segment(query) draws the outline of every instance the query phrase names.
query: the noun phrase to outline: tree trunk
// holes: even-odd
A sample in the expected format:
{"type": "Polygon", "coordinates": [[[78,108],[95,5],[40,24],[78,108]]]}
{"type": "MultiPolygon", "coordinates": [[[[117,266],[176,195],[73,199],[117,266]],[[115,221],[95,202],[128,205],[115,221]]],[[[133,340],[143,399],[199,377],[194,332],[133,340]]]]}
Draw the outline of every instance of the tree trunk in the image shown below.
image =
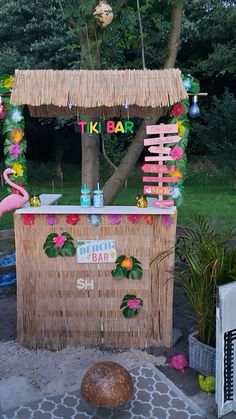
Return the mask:
{"type": "Polygon", "coordinates": [[[62,163],[64,152],[64,147],[63,143],[64,133],[58,133],[56,136],[56,146],[55,167],[56,175],[58,179],[61,179],[62,175],[62,163]]]}
{"type": "Polygon", "coordinates": [[[90,31],[90,36],[88,39],[88,33],[80,32],[78,34],[79,39],[80,43],[80,56],[82,63],[82,68],[86,69],[87,68],[94,70],[95,69],[97,70],[101,68],[100,55],[100,51],[99,46],[96,41],[97,35],[96,29],[90,31]]]}
{"type": "Polygon", "coordinates": [[[151,124],[156,124],[156,118],[154,119],[148,119],[144,120],[139,129],[134,140],[132,142],[126,154],[118,167],[110,178],[106,183],[104,187],[104,200],[106,205],[110,205],[113,201],[119,191],[124,185],[125,181],[134,169],[137,161],[142,151],[144,146],[143,141],[145,137],[146,133],[146,125],[151,124]]]}
{"type": "MultiPolygon", "coordinates": [[[[99,37],[99,28],[93,23],[88,27],[81,29],[73,18],[68,19],[68,25],[73,29],[79,38],[80,46],[80,56],[82,64],[82,68],[96,69],[100,69],[101,65],[100,60],[100,47],[97,41],[99,37]]],[[[81,134],[82,148],[82,186],[85,182],[90,189],[94,189],[99,181],[99,158],[100,142],[99,135],[93,134],[81,134]]],[[[84,121],[87,118],[81,117],[84,121]]],[[[92,5],[92,11],[94,8],[92,5]]]]}
{"type": "Polygon", "coordinates": [[[164,66],[165,69],[173,68],[175,65],[176,60],[179,49],[181,44],[180,37],[181,33],[181,29],[183,10],[184,0],[180,1],[176,4],[172,6],[171,18],[171,22],[169,35],[168,48],[168,54],[165,61],[164,66]]]}
{"type": "MultiPolygon", "coordinates": [[[[85,182],[90,189],[94,189],[99,181],[99,162],[100,140],[99,135],[95,134],[81,134],[82,148],[82,186],[85,182]]],[[[86,35],[80,33],[79,36],[80,40],[81,52],[81,59],[85,67],[92,69],[100,69],[100,53],[99,48],[93,40],[92,46],[90,45],[86,35]]],[[[96,37],[95,31],[94,29],[93,36],[96,37]]],[[[82,117],[83,120],[87,119],[82,117]]]]}
{"type": "Polygon", "coordinates": [[[90,189],[94,189],[99,181],[99,158],[100,140],[98,134],[81,134],[82,148],[82,184],[86,183],[90,189]]]}

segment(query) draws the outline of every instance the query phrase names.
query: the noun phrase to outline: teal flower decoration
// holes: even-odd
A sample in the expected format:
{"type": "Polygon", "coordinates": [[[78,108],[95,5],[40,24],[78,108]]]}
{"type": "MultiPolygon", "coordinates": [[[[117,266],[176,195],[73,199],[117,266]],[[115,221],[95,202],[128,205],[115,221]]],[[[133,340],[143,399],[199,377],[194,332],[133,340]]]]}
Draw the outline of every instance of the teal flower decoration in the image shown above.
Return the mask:
{"type": "Polygon", "coordinates": [[[170,197],[174,199],[178,199],[181,195],[181,191],[179,187],[175,185],[176,186],[173,186],[170,192],[170,197]]]}
{"type": "Polygon", "coordinates": [[[16,124],[23,120],[23,116],[21,112],[17,109],[14,109],[11,114],[10,117],[11,120],[16,124]]]}
{"type": "Polygon", "coordinates": [[[88,215],[88,219],[90,224],[92,224],[94,226],[98,226],[101,220],[101,219],[100,215],[92,214],[90,215],[88,215]]]}

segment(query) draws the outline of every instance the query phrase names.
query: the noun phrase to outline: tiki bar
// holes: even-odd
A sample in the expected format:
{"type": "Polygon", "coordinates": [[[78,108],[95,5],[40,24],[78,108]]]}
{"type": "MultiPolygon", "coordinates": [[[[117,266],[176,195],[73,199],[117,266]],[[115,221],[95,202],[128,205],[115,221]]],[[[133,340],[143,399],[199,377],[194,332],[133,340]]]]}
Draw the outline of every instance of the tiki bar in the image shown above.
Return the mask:
{"type": "Polygon", "coordinates": [[[75,70],[71,71],[43,70],[16,70],[10,101],[12,106],[27,106],[32,117],[76,117],[76,125],[82,134],[127,134],[136,136],[134,118],[144,118],[147,122],[141,133],[145,155],[141,164],[143,180],[143,194],[130,206],[107,205],[103,198],[102,184],[92,190],[86,184],[78,185],[78,193],[81,197],[80,205],[60,205],[60,195],[41,195],[41,206],[26,205],[16,210],[14,217],[17,269],[17,341],[27,348],[46,348],[55,350],[68,346],[104,346],[114,348],[143,348],[153,346],[168,347],[172,346],[173,311],[173,273],[175,257],[174,252],[162,259],[157,257],[175,244],[176,232],[177,207],[181,200],[181,189],[186,161],[185,152],[186,142],[184,123],[178,120],[178,107],[183,100],[188,101],[188,92],[179,69],[163,70],[115,70],[111,71],[75,70]],[[163,123],[156,123],[162,117],[163,123]]]}

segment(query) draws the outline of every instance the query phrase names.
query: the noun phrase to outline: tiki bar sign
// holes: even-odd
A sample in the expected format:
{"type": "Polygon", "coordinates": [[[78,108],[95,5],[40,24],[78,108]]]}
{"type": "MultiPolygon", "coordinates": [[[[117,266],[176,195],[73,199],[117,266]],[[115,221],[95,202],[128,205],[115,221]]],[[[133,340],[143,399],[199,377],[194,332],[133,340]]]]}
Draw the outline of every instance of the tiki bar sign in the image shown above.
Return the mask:
{"type": "Polygon", "coordinates": [[[109,120],[105,121],[77,121],[76,124],[78,126],[80,134],[99,134],[103,133],[112,134],[119,134],[117,133],[126,134],[133,134],[134,132],[134,122],[133,122],[129,120],[120,121],[109,120]]]}

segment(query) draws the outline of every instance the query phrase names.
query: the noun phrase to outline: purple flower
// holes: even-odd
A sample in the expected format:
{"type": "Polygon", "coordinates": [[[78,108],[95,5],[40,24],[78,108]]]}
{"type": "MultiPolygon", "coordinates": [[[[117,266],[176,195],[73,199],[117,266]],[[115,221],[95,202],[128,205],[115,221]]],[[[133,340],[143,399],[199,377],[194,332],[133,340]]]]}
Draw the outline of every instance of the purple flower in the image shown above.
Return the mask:
{"type": "Polygon", "coordinates": [[[173,224],[173,220],[171,219],[170,215],[166,214],[168,215],[162,215],[162,223],[165,228],[167,228],[171,225],[173,224]]]}
{"type": "Polygon", "coordinates": [[[108,218],[109,218],[111,224],[116,225],[120,224],[121,223],[121,219],[122,219],[121,215],[117,214],[119,215],[115,214],[108,214],[108,218]]]}
{"type": "Polygon", "coordinates": [[[47,214],[46,216],[48,224],[51,225],[53,225],[57,223],[57,220],[56,215],[52,214],[47,214]]]}
{"type": "Polygon", "coordinates": [[[21,155],[21,148],[19,144],[12,144],[9,149],[10,154],[16,159],[21,155]]]}

